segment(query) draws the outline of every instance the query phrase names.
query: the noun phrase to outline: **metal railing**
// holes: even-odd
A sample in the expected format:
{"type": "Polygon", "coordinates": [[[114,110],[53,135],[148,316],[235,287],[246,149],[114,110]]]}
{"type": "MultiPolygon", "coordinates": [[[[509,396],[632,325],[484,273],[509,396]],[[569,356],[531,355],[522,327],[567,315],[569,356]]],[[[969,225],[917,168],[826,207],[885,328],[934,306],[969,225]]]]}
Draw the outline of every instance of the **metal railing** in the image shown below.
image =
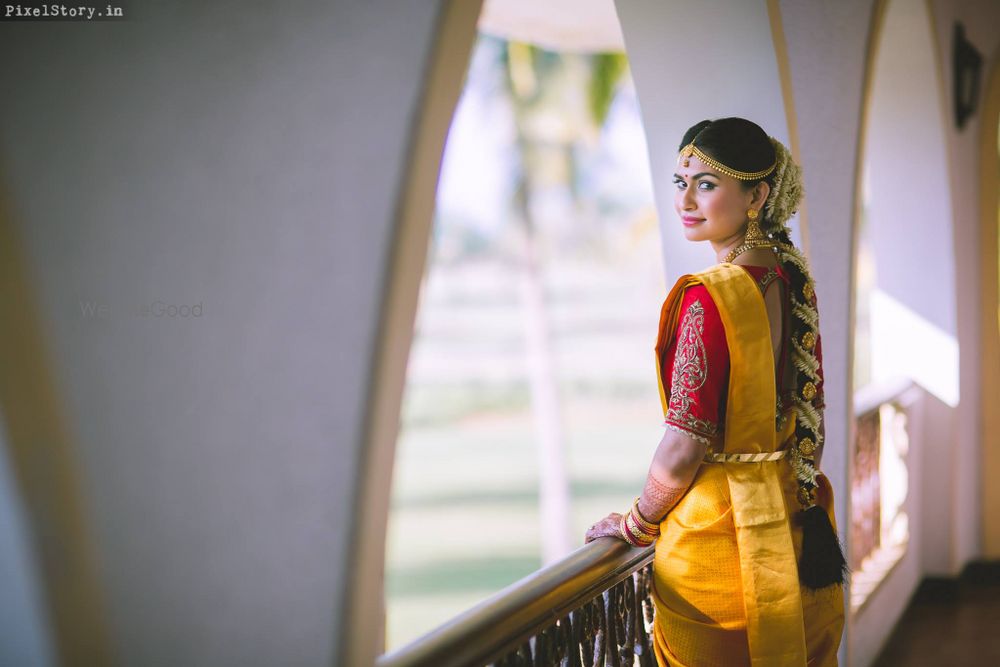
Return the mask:
{"type": "Polygon", "coordinates": [[[881,469],[882,442],[883,434],[882,414],[884,405],[899,407],[900,398],[914,385],[909,380],[901,379],[897,381],[867,387],[855,395],[854,405],[856,426],[853,447],[853,465],[850,487],[851,515],[849,564],[852,570],[858,571],[865,560],[882,546],[881,531],[883,520],[883,507],[881,469]]]}
{"type": "Polygon", "coordinates": [[[612,538],[602,538],[580,548],[563,560],[535,572],[413,642],[380,657],[376,667],[475,667],[486,665],[505,667],[516,665],[586,667],[601,665],[655,667],[650,634],[653,620],[653,604],[651,599],[653,547],[639,549],[612,538]]]}
{"type": "MultiPolygon", "coordinates": [[[[651,599],[654,547],[634,548],[619,540],[603,538],[582,547],[560,562],[540,569],[416,640],[377,659],[376,667],[509,667],[513,666],[620,667],[656,667],[652,649],[653,604],[651,599]]],[[[879,473],[880,407],[895,403],[913,384],[902,382],[864,389],[855,396],[855,415],[858,422],[852,490],[853,516],[851,562],[854,567],[880,546],[879,533],[881,501],[879,473]]]]}
{"type": "Polygon", "coordinates": [[[925,393],[910,380],[902,379],[898,381],[869,386],[856,393],[854,402],[856,425],[853,447],[853,465],[850,482],[851,523],[850,528],[851,613],[858,613],[906,553],[909,534],[906,506],[909,469],[907,458],[910,434],[907,422],[910,411],[925,393]]]}
{"type": "Polygon", "coordinates": [[[872,410],[856,415],[856,434],[854,444],[854,464],[850,495],[852,508],[850,538],[850,552],[849,565],[852,570],[860,569],[862,562],[872,554],[880,545],[881,507],[880,453],[881,445],[881,422],[879,405],[872,410]]]}

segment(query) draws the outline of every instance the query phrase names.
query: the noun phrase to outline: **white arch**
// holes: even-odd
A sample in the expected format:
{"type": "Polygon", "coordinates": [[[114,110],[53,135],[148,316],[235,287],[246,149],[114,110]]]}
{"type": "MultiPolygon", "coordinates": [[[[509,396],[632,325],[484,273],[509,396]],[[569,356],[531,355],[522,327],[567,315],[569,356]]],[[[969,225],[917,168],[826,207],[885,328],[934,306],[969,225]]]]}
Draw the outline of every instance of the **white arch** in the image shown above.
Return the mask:
{"type": "Polygon", "coordinates": [[[900,375],[910,375],[940,399],[954,407],[959,399],[955,264],[949,167],[939,86],[936,76],[935,49],[926,4],[918,0],[892,0],[888,5],[874,65],[874,77],[869,100],[864,156],[865,178],[862,191],[877,268],[877,291],[873,298],[873,380],[887,380],[900,375]]]}
{"type": "Polygon", "coordinates": [[[697,271],[716,262],[708,244],[692,244],[686,241],[674,211],[672,179],[679,141],[687,128],[703,119],[738,115],[752,120],[790,147],[790,132],[767,0],[732,3],[693,3],[680,0],[653,3],[618,0],[616,4],[642,109],[661,230],[664,261],[668,285],[681,274],[697,271]]]}

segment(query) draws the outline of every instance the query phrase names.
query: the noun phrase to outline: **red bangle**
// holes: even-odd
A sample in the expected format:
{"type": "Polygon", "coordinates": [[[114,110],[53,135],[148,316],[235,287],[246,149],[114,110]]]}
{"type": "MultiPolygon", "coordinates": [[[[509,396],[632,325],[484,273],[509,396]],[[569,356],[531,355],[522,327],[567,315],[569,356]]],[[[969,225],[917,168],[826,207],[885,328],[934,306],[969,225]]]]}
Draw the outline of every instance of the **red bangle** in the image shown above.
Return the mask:
{"type": "Polygon", "coordinates": [[[654,530],[645,525],[637,519],[634,512],[630,512],[630,527],[634,528],[636,531],[651,538],[656,538],[659,534],[659,529],[654,530]]]}
{"type": "Polygon", "coordinates": [[[625,541],[634,546],[641,547],[645,547],[651,545],[655,540],[656,536],[645,533],[638,529],[633,530],[634,518],[630,512],[623,514],[619,525],[619,529],[625,541]],[[632,521],[628,521],[631,517],[632,521]]]}

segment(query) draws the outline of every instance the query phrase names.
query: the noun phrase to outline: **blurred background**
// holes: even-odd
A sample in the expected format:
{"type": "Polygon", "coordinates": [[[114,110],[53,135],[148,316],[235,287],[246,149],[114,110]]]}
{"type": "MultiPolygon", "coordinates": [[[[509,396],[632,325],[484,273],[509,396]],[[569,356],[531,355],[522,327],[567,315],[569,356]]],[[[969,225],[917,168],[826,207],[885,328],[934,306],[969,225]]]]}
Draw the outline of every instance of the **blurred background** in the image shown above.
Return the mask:
{"type": "Polygon", "coordinates": [[[445,149],[430,246],[408,366],[389,526],[387,562],[388,640],[390,649],[426,631],[496,591],[581,546],[585,529],[600,517],[627,506],[642,489],[649,459],[663,431],[652,349],[665,287],[646,148],[634,87],[623,52],[560,52],[479,32],[445,149]]]}

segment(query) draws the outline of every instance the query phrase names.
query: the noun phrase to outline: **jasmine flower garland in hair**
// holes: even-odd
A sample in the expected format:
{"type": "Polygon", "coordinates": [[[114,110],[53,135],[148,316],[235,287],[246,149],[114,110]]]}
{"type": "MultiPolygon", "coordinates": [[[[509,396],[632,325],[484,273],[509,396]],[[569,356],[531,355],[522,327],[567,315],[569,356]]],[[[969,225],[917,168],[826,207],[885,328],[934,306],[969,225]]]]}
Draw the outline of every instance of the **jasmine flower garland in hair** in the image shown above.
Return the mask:
{"type": "Polygon", "coordinates": [[[776,156],[772,191],[765,204],[765,219],[774,227],[783,227],[795,212],[803,196],[802,173],[801,168],[796,164],[787,148],[777,139],[770,137],[776,156]]]}
{"type": "Polygon", "coordinates": [[[815,289],[807,260],[791,241],[790,230],[786,223],[796,211],[803,197],[802,172],[784,145],[774,137],[770,138],[776,157],[771,189],[764,208],[764,230],[776,240],[782,262],[792,277],[792,362],[797,371],[793,404],[796,426],[789,459],[799,486],[798,499],[802,507],[800,519],[804,529],[802,555],[799,566],[801,580],[808,588],[817,589],[833,584],[843,583],[846,572],[846,561],[826,511],[816,504],[816,494],[819,484],[816,454],[823,441],[821,433],[822,414],[815,404],[819,382],[819,362],[814,349],[819,330],[819,319],[815,301],[815,289]]]}

